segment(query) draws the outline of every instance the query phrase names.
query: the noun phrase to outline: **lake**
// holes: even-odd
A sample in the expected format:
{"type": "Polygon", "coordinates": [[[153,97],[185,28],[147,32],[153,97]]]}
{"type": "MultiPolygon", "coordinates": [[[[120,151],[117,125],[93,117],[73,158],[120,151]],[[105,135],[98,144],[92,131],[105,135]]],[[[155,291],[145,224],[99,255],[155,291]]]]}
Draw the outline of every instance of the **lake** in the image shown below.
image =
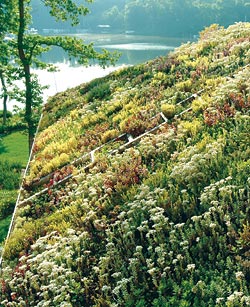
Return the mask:
{"type": "MultiPolygon", "coordinates": [[[[115,66],[104,69],[93,63],[91,66],[85,67],[79,65],[73,60],[69,60],[64,52],[60,49],[56,48],[42,55],[41,59],[45,62],[54,64],[58,67],[58,71],[54,72],[49,72],[42,70],[33,70],[38,76],[39,81],[43,85],[47,85],[50,87],[44,90],[43,95],[44,102],[46,102],[47,98],[57,93],[73,87],[85,82],[91,81],[92,79],[104,76],[111,72],[124,66],[142,63],[154,58],[165,55],[188,40],[183,38],[172,38],[153,36],[130,35],[122,34],[87,34],[77,34],[76,36],[83,39],[87,43],[93,42],[96,50],[99,51],[106,49],[110,51],[114,51],[116,50],[122,53],[122,54],[115,66]]],[[[9,102],[8,109],[12,111],[15,102],[9,102]]]]}
{"type": "MultiPolygon", "coordinates": [[[[122,53],[120,58],[117,63],[118,66],[123,64],[130,65],[138,64],[162,55],[166,55],[169,51],[173,50],[182,43],[187,41],[187,39],[181,38],[171,38],[155,36],[130,35],[122,34],[85,34],[79,35],[79,34],[75,37],[81,38],[87,43],[93,42],[96,50],[99,51],[103,48],[112,51],[116,50],[122,53]]],[[[46,62],[56,63],[60,62],[65,62],[66,58],[65,53],[61,49],[57,48],[43,55],[42,59],[46,62]]],[[[76,65],[73,60],[69,63],[72,67],[76,65]]]]}

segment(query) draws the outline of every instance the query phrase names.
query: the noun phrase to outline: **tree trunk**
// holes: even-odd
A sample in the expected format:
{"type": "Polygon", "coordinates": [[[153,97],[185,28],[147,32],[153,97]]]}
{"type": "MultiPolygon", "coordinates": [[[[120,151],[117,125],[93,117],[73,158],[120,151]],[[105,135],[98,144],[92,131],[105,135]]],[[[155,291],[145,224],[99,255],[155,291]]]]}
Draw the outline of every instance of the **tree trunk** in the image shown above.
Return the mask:
{"type": "Polygon", "coordinates": [[[24,71],[25,85],[25,119],[28,125],[28,135],[29,147],[29,151],[30,153],[32,147],[34,136],[34,124],[32,118],[32,104],[33,96],[32,89],[31,76],[29,59],[27,57],[25,53],[24,44],[25,21],[25,15],[24,0],[20,0],[18,1],[19,7],[19,18],[18,41],[18,49],[19,57],[22,63],[24,71]]]}
{"type": "Polygon", "coordinates": [[[3,100],[3,126],[5,126],[7,121],[7,102],[8,98],[7,89],[5,82],[4,76],[2,71],[0,71],[0,77],[3,90],[3,95],[4,93],[3,100]]]}
{"type": "Polygon", "coordinates": [[[30,66],[28,65],[24,65],[25,77],[25,102],[26,100],[25,109],[25,119],[28,125],[28,134],[29,150],[30,153],[32,146],[34,138],[34,125],[32,117],[32,98],[33,100],[32,93],[32,88],[31,79],[30,66]]]}

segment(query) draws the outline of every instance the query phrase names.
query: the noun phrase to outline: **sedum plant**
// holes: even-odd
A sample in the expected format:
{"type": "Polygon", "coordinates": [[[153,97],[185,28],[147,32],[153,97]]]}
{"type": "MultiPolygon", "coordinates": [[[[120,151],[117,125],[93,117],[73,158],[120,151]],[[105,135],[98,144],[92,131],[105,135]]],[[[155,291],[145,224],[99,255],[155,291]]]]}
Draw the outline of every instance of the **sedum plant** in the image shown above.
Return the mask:
{"type": "Polygon", "coordinates": [[[22,200],[43,188],[31,184],[53,170],[52,182],[48,182],[45,191],[17,208],[13,229],[4,249],[4,259],[1,277],[1,306],[46,306],[141,307],[161,306],[226,307],[249,307],[249,201],[250,195],[249,126],[250,122],[249,105],[249,55],[248,46],[250,27],[248,23],[240,23],[225,28],[214,25],[202,31],[198,42],[184,44],[168,55],[134,67],[129,67],[59,95],[60,107],[56,95],[45,109],[45,122],[38,135],[33,157],[26,180],[30,180],[29,191],[22,190],[22,200]],[[65,163],[89,153],[90,149],[95,151],[94,158],[90,164],[90,156],[79,164],[62,167],[65,163]],[[63,185],[55,184],[57,179],[70,174],[70,179],[63,185]],[[57,117],[48,127],[48,114],[56,111],[57,117]],[[168,122],[164,122],[160,112],[171,118],[168,122]],[[134,137],[128,142],[128,133],[134,137]]]}

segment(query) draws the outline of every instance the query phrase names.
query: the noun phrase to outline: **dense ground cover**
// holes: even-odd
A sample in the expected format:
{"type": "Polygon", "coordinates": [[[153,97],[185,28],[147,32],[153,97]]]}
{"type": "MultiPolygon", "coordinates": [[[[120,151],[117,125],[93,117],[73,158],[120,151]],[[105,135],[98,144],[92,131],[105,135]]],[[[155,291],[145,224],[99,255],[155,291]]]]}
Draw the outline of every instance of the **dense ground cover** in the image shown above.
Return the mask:
{"type": "Polygon", "coordinates": [[[249,248],[250,140],[249,136],[250,80],[250,23],[238,23],[226,29],[214,25],[203,31],[198,42],[185,44],[166,57],[161,57],[147,63],[124,69],[55,96],[47,103],[22,196],[23,201],[18,208],[12,233],[5,247],[1,294],[3,306],[149,306],[204,306],[217,307],[246,306],[250,305],[249,288],[249,248]],[[61,185],[57,182],[69,175],[67,183],[61,185]],[[44,183],[48,188],[36,196],[31,196],[44,188],[44,183]],[[82,156],[86,157],[77,163],[70,162],[82,156]]]}
{"type": "Polygon", "coordinates": [[[0,229],[1,227],[0,236],[0,242],[3,242],[4,238],[6,237],[12,213],[16,202],[17,194],[17,189],[19,188],[21,176],[21,170],[26,167],[28,156],[27,135],[20,131],[16,131],[11,133],[3,135],[1,138],[0,153],[0,229]]]}
{"type": "MultiPolygon", "coordinates": [[[[8,215],[7,216],[7,217],[2,218],[0,221],[0,238],[1,242],[5,239],[8,232],[9,227],[12,215],[10,214],[8,215]]],[[[10,213],[14,212],[13,211],[12,209],[10,213]]],[[[15,195],[16,197],[16,194],[15,195]]]]}

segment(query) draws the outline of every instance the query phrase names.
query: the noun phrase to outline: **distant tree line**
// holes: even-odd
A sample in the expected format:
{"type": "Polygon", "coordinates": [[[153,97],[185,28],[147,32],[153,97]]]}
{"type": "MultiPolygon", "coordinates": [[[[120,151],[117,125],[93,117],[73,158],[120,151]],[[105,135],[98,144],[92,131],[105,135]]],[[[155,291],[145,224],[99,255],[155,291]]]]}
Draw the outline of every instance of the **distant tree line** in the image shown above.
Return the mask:
{"type": "MultiPolygon", "coordinates": [[[[89,6],[91,12],[86,18],[82,18],[78,26],[78,30],[83,29],[90,31],[107,31],[112,33],[116,32],[123,33],[127,31],[133,31],[138,34],[176,36],[181,37],[196,34],[205,27],[213,23],[217,23],[224,26],[240,21],[250,21],[250,0],[229,0],[225,1],[221,0],[130,0],[96,0],[89,6]],[[99,25],[109,25],[109,28],[103,28],[99,25]]],[[[70,25],[67,23],[57,23],[51,19],[48,11],[42,4],[40,0],[35,0],[33,7],[34,25],[38,30],[58,28],[66,30],[70,30],[70,25]]]]}

